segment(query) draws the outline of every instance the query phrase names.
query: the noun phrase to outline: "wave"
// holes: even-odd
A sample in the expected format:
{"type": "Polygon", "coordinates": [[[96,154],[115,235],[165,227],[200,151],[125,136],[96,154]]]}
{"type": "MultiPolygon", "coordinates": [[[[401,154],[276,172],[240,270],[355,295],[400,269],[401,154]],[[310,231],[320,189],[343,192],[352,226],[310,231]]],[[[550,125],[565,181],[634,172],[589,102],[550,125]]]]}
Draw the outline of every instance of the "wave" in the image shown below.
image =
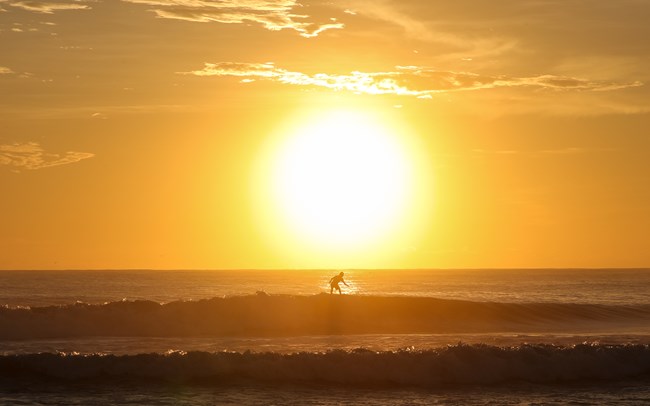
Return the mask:
{"type": "Polygon", "coordinates": [[[458,345],[427,351],[404,350],[392,352],[377,352],[361,349],[349,351],[338,350],[319,353],[299,353],[291,354],[238,352],[169,352],[165,354],[144,354],[119,356],[95,354],[90,355],[45,353],[22,355],[0,356],[0,381],[19,383],[38,381],[111,383],[121,382],[227,384],[238,383],[301,384],[322,384],[437,387],[452,384],[469,384],[494,385],[519,382],[552,384],[556,383],[616,381],[648,378],[650,373],[650,345],[626,345],[608,346],[596,344],[581,344],[568,347],[545,345],[527,345],[515,347],[497,347],[485,345],[458,345]]]}
{"type": "Polygon", "coordinates": [[[625,306],[555,303],[503,303],[477,302],[416,297],[340,296],[324,294],[308,296],[270,295],[260,292],[256,295],[232,297],[195,301],[179,301],[162,304],[150,301],[123,301],[100,304],[75,303],[70,305],[27,308],[0,307],[0,340],[85,337],[140,337],[281,336],[351,334],[539,332],[584,332],[639,328],[647,330],[650,320],[650,305],[625,306]]]}

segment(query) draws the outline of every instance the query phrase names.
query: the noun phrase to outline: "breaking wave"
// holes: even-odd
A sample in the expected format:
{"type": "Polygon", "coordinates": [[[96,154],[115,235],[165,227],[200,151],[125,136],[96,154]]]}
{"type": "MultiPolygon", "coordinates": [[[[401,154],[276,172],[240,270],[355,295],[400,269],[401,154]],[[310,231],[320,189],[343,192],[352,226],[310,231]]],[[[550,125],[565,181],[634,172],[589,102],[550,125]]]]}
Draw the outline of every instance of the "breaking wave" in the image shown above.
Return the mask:
{"type": "Polygon", "coordinates": [[[323,294],[312,296],[267,295],[260,291],[257,295],[232,297],[195,301],[179,301],[162,304],[151,301],[123,301],[100,304],[77,303],[72,305],[26,308],[0,307],[0,340],[87,337],[204,337],[227,336],[282,336],[351,334],[540,332],[590,332],[605,329],[609,331],[626,328],[647,328],[650,324],[650,305],[624,306],[557,303],[504,303],[476,302],[419,297],[340,296],[323,294]]]}
{"type": "Polygon", "coordinates": [[[363,349],[349,351],[337,350],[319,353],[298,353],[292,354],[237,352],[208,353],[204,352],[169,352],[165,354],[147,354],[118,356],[97,354],[88,355],[52,353],[0,356],[0,376],[5,383],[34,381],[38,382],[147,383],[195,383],[213,385],[239,383],[357,385],[437,387],[452,384],[470,384],[493,385],[521,382],[550,384],[557,383],[612,381],[649,378],[650,369],[650,347],[646,345],[617,345],[582,344],[568,347],[545,345],[526,345],[515,347],[497,347],[485,345],[458,345],[427,351],[405,350],[390,352],[375,352],[363,349]]]}

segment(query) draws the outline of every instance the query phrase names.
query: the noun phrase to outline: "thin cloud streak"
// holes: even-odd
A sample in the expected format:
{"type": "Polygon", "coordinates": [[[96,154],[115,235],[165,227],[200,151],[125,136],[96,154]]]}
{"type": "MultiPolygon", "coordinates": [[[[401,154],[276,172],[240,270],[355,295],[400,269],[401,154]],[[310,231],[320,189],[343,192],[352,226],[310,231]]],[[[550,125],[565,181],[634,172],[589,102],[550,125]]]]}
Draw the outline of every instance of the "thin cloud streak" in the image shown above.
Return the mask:
{"type": "Polygon", "coordinates": [[[407,38],[433,43],[443,44],[455,48],[444,57],[449,60],[455,60],[470,56],[474,58],[498,56],[516,49],[518,42],[515,38],[511,38],[495,36],[489,36],[471,37],[462,31],[454,32],[441,27],[440,21],[427,21],[416,14],[412,15],[407,12],[408,6],[404,7],[404,3],[400,2],[381,0],[347,0],[339,7],[344,7],[344,13],[348,13],[374,19],[381,23],[400,27],[407,38]]]}
{"type": "Polygon", "coordinates": [[[3,66],[0,66],[0,75],[3,74],[10,74],[14,73],[11,69],[3,66]]]}
{"type": "Polygon", "coordinates": [[[574,147],[566,147],[557,149],[535,150],[524,151],[522,150],[496,150],[474,149],[471,152],[482,155],[512,155],[541,156],[545,155],[556,156],[571,156],[579,154],[596,153],[603,152],[607,153],[615,151],[617,150],[614,148],[596,148],[574,147]]]}
{"type": "Polygon", "coordinates": [[[6,1],[0,2],[12,7],[18,8],[23,10],[47,14],[52,14],[57,11],[66,10],[87,10],[92,8],[87,3],[94,2],[91,0],[83,0],[61,1],[51,2],[53,1],[38,1],[34,0],[24,1],[6,1]]]}
{"type": "Polygon", "coordinates": [[[130,3],[148,5],[154,7],[150,10],[159,18],[172,19],[196,22],[214,22],[228,24],[238,24],[250,22],[261,24],[266,30],[275,31],[286,29],[296,30],[301,36],[308,38],[314,37],[327,30],[344,28],[344,24],[336,22],[333,18],[330,23],[320,24],[309,21],[310,15],[296,14],[292,11],[302,5],[296,0],[223,0],[219,1],[209,0],[121,0],[130,3]]]}
{"type": "Polygon", "coordinates": [[[379,95],[386,94],[410,96],[421,98],[430,98],[433,94],[508,87],[533,87],[551,90],[596,91],[607,91],[642,86],[641,82],[622,83],[606,81],[592,81],[587,79],[550,75],[523,77],[482,75],[469,72],[441,71],[425,67],[413,66],[397,66],[395,71],[379,72],[352,72],[346,75],[338,75],[322,73],[311,75],[279,68],[271,63],[244,63],[223,62],[219,63],[205,63],[203,69],[186,72],[177,72],[181,74],[200,76],[230,76],[241,77],[245,83],[257,79],[269,80],[292,85],[322,87],[338,91],[343,90],[357,93],[379,95]]]}
{"type": "Polygon", "coordinates": [[[16,170],[24,169],[29,170],[35,170],[50,167],[64,165],[73,163],[96,156],[93,153],[70,151],[61,154],[49,153],[44,150],[39,143],[33,142],[19,143],[0,145],[0,166],[9,166],[16,170]]]}

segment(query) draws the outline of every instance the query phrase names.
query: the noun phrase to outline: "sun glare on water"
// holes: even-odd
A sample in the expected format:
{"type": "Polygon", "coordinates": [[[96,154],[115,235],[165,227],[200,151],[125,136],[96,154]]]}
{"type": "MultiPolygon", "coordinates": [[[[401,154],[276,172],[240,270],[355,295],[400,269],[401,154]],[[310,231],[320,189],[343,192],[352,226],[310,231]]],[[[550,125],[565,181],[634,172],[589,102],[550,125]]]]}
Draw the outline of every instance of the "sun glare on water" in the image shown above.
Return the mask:
{"type": "Polygon", "coordinates": [[[302,125],[282,142],[274,154],[270,177],[271,195],[277,211],[287,226],[300,238],[314,243],[348,248],[372,243],[384,237],[394,229],[402,218],[412,191],[412,171],[406,151],[399,138],[371,116],[355,112],[332,112],[302,125]]]}

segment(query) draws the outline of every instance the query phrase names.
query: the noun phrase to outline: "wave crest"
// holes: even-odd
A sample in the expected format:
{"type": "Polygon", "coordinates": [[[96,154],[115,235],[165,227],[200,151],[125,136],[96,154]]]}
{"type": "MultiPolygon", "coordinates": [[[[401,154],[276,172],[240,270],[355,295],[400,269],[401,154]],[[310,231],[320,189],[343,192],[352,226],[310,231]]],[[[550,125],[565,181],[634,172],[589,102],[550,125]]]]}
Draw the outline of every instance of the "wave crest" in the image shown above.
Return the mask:
{"type": "Polygon", "coordinates": [[[582,344],[569,347],[560,347],[549,345],[527,345],[516,347],[498,347],[483,345],[459,345],[427,351],[404,350],[393,352],[377,352],[361,349],[350,351],[337,350],[320,353],[297,353],[293,354],[237,352],[208,353],[204,352],[176,352],[119,356],[95,354],[91,355],[42,353],[38,354],[0,356],[0,377],[6,381],[24,381],[28,379],[40,381],[108,382],[123,381],[135,381],[215,384],[254,383],[321,384],[437,387],[450,384],[484,384],[495,385],[514,382],[551,383],[587,382],[604,380],[612,381],[647,377],[650,372],[650,347],[646,345],[627,345],[607,346],[596,344],[582,344]]]}
{"type": "Polygon", "coordinates": [[[312,296],[259,295],[219,298],[191,302],[173,302],[162,304],[150,301],[121,301],[95,305],[76,303],[71,305],[27,308],[0,307],[0,339],[63,338],[97,336],[111,337],[120,336],[180,337],[229,336],[284,336],[307,335],[396,333],[459,333],[596,331],[600,328],[647,328],[650,317],[650,306],[613,306],[603,305],[534,303],[528,304],[475,302],[416,297],[336,296],[324,294],[312,296]]]}

